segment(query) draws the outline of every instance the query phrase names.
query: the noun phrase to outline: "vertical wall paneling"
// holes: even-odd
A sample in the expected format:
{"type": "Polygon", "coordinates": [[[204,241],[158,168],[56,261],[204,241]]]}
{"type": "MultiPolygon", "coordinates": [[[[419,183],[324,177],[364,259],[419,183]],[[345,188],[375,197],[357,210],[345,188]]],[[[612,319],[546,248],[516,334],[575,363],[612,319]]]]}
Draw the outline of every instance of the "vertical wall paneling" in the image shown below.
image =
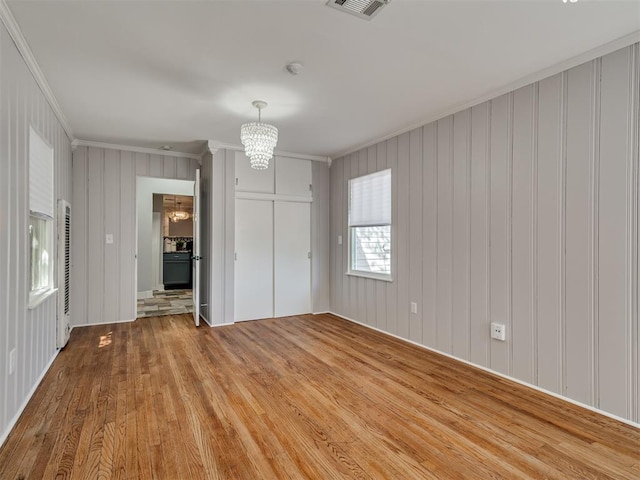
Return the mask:
{"type": "Polygon", "coordinates": [[[425,304],[420,300],[422,295],[422,285],[423,265],[422,236],[423,230],[422,226],[423,216],[422,182],[423,178],[422,169],[422,128],[411,130],[409,138],[409,250],[410,254],[409,269],[409,301],[417,303],[417,313],[409,313],[409,327],[408,338],[413,341],[422,342],[422,312],[425,304]]]}
{"type": "Polygon", "coordinates": [[[535,139],[536,85],[530,85],[513,92],[513,158],[512,176],[513,194],[511,223],[512,247],[512,297],[511,338],[513,347],[512,360],[512,374],[530,383],[535,383],[534,371],[535,367],[535,318],[533,301],[537,285],[534,281],[535,250],[534,245],[535,236],[534,227],[534,199],[536,174],[535,167],[536,154],[535,139]]]}
{"type": "MultiPolygon", "coordinates": [[[[73,286],[87,285],[88,277],[88,230],[87,174],[87,148],[82,147],[75,150],[73,154],[73,189],[71,235],[73,254],[71,258],[72,282],[73,286]]],[[[71,288],[70,292],[71,298],[71,320],[74,325],[79,323],[79,319],[86,319],[88,315],[88,310],[86,290],[81,288],[71,288]]]]}
{"type": "Polygon", "coordinates": [[[561,311],[562,273],[562,239],[561,235],[563,218],[561,214],[563,202],[562,190],[563,186],[562,135],[563,76],[559,74],[539,82],[538,115],[538,166],[536,178],[537,226],[537,296],[535,297],[537,318],[535,335],[537,339],[536,369],[538,374],[538,385],[556,393],[561,393],[562,377],[562,365],[561,358],[562,344],[561,311]]]}
{"type": "Polygon", "coordinates": [[[393,281],[387,285],[387,306],[386,310],[387,320],[387,328],[390,333],[396,334],[398,330],[398,314],[397,310],[398,298],[398,284],[397,279],[400,273],[398,266],[399,233],[398,220],[399,216],[398,199],[400,192],[400,188],[406,188],[398,182],[398,136],[386,141],[387,167],[391,169],[392,175],[392,224],[391,233],[392,237],[391,266],[393,281]]]}
{"type": "MultiPolygon", "coordinates": [[[[491,281],[491,321],[505,325],[508,340],[511,336],[509,291],[510,293],[509,254],[511,245],[510,236],[510,152],[510,139],[511,95],[507,94],[491,101],[491,184],[490,261],[491,281]]],[[[492,339],[490,367],[502,373],[509,373],[509,342],[500,342],[492,339]]]]}
{"type": "Polygon", "coordinates": [[[104,224],[104,183],[103,179],[104,167],[104,150],[92,147],[88,148],[88,160],[87,164],[88,176],[87,181],[88,185],[87,216],[92,225],[88,228],[88,254],[87,258],[88,266],[88,276],[90,288],[87,292],[88,318],[86,323],[100,323],[104,317],[104,307],[105,299],[103,295],[105,284],[104,266],[105,262],[104,253],[105,247],[104,224]]]}
{"type": "Polygon", "coordinates": [[[490,210],[490,162],[490,109],[487,102],[471,109],[471,136],[470,209],[470,331],[470,361],[485,367],[489,366],[490,341],[487,334],[490,322],[490,264],[489,260],[490,210]]]}
{"type": "Polygon", "coordinates": [[[344,177],[343,172],[344,162],[338,162],[332,164],[330,171],[331,179],[330,183],[331,205],[330,219],[331,227],[331,236],[330,240],[331,250],[330,257],[331,261],[331,275],[330,279],[331,295],[330,308],[344,315],[342,291],[344,272],[343,250],[342,244],[346,239],[345,235],[346,233],[343,227],[343,214],[341,206],[345,205],[343,198],[343,191],[344,177]]]}
{"type": "Polygon", "coordinates": [[[593,315],[592,308],[593,302],[591,286],[592,265],[591,246],[593,242],[592,219],[591,215],[593,202],[592,191],[591,168],[593,161],[591,130],[593,119],[592,90],[593,74],[592,63],[573,68],[568,73],[566,153],[566,275],[566,376],[565,393],[570,397],[586,403],[592,404],[593,354],[591,329],[593,315]]]}
{"type": "Polygon", "coordinates": [[[403,338],[409,338],[410,286],[409,280],[411,257],[410,248],[410,212],[409,208],[410,194],[408,186],[410,185],[410,133],[405,133],[398,138],[398,152],[397,173],[399,190],[397,198],[398,208],[397,223],[398,227],[397,238],[397,270],[396,281],[398,288],[397,313],[397,334],[403,338]]]}
{"type": "Polygon", "coordinates": [[[356,281],[343,275],[347,265],[347,246],[333,246],[331,311],[414,341],[637,422],[640,414],[640,329],[638,324],[640,192],[640,130],[640,44],[636,44],[429,124],[333,162],[331,177],[331,230],[334,236],[346,231],[348,179],[361,173],[361,160],[366,157],[367,171],[393,168],[392,268],[393,282],[376,282],[375,320],[370,308],[371,287],[365,289],[366,309],[360,306],[356,281]],[[506,324],[506,342],[490,339],[490,321],[506,324]],[[417,301],[419,316],[409,314],[409,303],[417,301]]]}
{"type": "MultiPolygon", "coordinates": [[[[224,270],[224,315],[223,319],[225,323],[230,323],[234,317],[234,254],[235,230],[235,193],[234,189],[235,177],[235,162],[233,158],[233,152],[227,150],[222,179],[224,202],[224,211],[222,216],[223,220],[224,236],[223,258],[221,260],[224,270]]],[[[194,161],[192,161],[192,170],[193,166],[194,161]]]]}
{"type": "Polygon", "coordinates": [[[632,313],[630,329],[630,337],[632,356],[632,363],[631,370],[635,370],[635,375],[632,374],[629,404],[632,406],[631,418],[640,424],[640,298],[640,158],[640,134],[636,133],[640,131],[640,44],[636,44],[633,47],[631,76],[630,78],[632,102],[633,107],[629,127],[631,134],[631,142],[630,146],[633,172],[632,179],[632,187],[634,200],[633,204],[635,209],[631,218],[633,235],[632,249],[633,257],[631,285],[632,285],[632,313]]]}
{"type": "MultiPolygon", "coordinates": [[[[0,444],[2,444],[46,369],[55,356],[56,314],[56,293],[50,296],[33,308],[28,308],[29,286],[29,248],[28,233],[29,211],[28,150],[29,128],[33,127],[54,150],[54,198],[71,199],[71,165],[70,142],[4,26],[0,22],[0,197],[3,207],[0,215],[0,324],[0,444]],[[8,368],[9,354],[14,348],[16,356],[15,370],[10,374],[8,368]]],[[[57,239],[54,233],[53,251],[57,251],[57,239]]]]}
{"type": "Polygon", "coordinates": [[[423,286],[421,307],[423,325],[421,342],[430,347],[436,348],[437,316],[437,197],[438,192],[437,187],[438,172],[437,167],[437,122],[423,127],[423,144],[422,197],[423,201],[422,212],[422,234],[423,286]]]}
{"type": "MultiPolygon", "coordinates": [[[[104,304],[104,321],[109,322],[119,321],[120,309],[120,290],[119,286],[120,270],[120,264],[117,250],[120,246],[120,219],[119,214],[122,209],[120,202],[120,188],[111,191],[103,190],[104,220],[105,234],[113,235],[113,244],[105,244],[104,251],[104,288],[103,292],[104,304]]],[[[104,156],[103,173],[105,185],[120,185],[120,164],[119,151],[108,149],[103,152],[104,156]]]]}
{"type": "Polygon", "coordinates": [[[453,116],[450,116],[438,121],[437,138],[437,221],[436,228],[437,232],[436,251],[437,289],[436,300],[437,304],[436,317],[436,347],[440,350],[447,353],[452,353],[452,308],[454,300],[453,291],[453,274],[452,270],[453,262],[453,210],[452,206],[453,190],[453,131],[453,116]]]}
{"type": "MultiPolygon", "coordinates": [[[[330,230],[330,211],[331,207],[330,182],[330,169],[327,164],[313,161],[311,166],[312,172],[313,196],[314,200],[311,205],[311,217],[312,239],[311,249],[312,255],[312,312],[327,312],[330,307],[330,275],[329,271],[331,267],[330,246],[331,239],[330,230]]],[[[375,295],[371,297],[371,301],[375,301],[375,295]]]]}
{"type": "Polygon", "coordinates": [[[453,297],[452,304],[452,352],[455,356],[468,360],[470,348],[469,265],[469,251],[470,247],[469,228],[469,179],[470,145],[469,138],[471,133],[470,116],[470,108],[454,115],[453,120],[453,162],[452,197],[453,241],[452,286],[453,297]]]}
{"type": "MultiPolygon", "coordinates": [[[[136,316],[136,296],[137,208],[136,180],[139,176],[146,177],[152,172],[161,175],[168,173],[177,176],[179,170],[188,171],[190,176],[194,170],[191,159],[109,149],[80,146],[73,153],[72,242],[73,246],[72,267],[72,323],[76,326],[99,323],[107,323],[133,320],[136,316]],[[113,244],[106,244],[106,234],[113,234],[113,244]]],[[[142,251],[138,253],[138,269],[143,271],[152,261],[144,255],[149,251],[142,251]]]]}
{"type": "Polygon", "coordinates": [[[133,152],[118,151],[120,157],[119,168],[119,211],[117,212],[119,220],[118,224],[119,234],[118,244],[115,250],[118,255],[119,267],[117,281],[119,288],[118,298],[120,307],[117,316],[117,320],[131,318],[131,313],[136,307],[136,279],[134,275],[126,275],[122,272],[127,272],[136,260],[135,240],[131,241],[131,231],[135,232],[136,226],[136,213],[134,208],[127,208],[127,206],[135,205],[135,171],[134,156],[133,152]]]}
{"type": "MultiPolygon", "coordinates": [[[[389,283],[378,281],[375,282],[376,290],[375,296],[376,300],[376,327],[385,330],[387,327],[387,288],[389,288],[389,283]]],[[[387,142],[380,142],[376,147],[376,171],[385,170],[387,167],[387,150],[386,152],[387,142]]],[[[393,239],[392,241],[392,249],[393,247],[393,239]]]]}
{"type": "Polygon", "coordinates": [[[597,218],[598,278],[597,344],[599,373],[598,377],[599,407],[623,417],[630,415],[630,405],[628,401],[631,355],[629,342],[631,311],[631,285],[629,272],[632,266],[632,235],[631,226],[632,196],[631,185],[632,161],[629,123],[632,117],[632,101],[630,83],[631,65],[631,47],[610,54],[603,58],[601,66],[599,158],[597,218]]]}

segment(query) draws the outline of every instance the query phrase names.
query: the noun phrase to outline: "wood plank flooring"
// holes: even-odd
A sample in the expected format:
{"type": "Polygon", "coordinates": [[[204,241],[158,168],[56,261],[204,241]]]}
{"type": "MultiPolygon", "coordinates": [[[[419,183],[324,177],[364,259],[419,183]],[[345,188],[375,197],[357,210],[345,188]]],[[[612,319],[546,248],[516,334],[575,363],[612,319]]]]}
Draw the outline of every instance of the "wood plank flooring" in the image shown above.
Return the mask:
{"type": "Polygon", "coordinates": [[[305,316],[247,322],[213,329],[193,327],[188,315],[138,319],[130,323],[74,329],[69,345],[60,354],[0,452],[0,479],[74,478],[79,479],[454,479],[517,478],[640,479],[640,430],[561,401],[436,354],[329,315],[305,316]]]}

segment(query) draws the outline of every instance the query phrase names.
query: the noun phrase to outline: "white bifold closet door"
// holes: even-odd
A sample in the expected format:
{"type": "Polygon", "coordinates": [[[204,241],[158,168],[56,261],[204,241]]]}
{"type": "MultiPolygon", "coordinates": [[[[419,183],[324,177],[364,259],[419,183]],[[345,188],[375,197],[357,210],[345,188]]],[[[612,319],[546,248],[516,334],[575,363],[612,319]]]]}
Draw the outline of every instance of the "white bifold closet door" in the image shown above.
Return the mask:
{"type": "Polygon", "coordinates": [[[235,319],[239,321],[273,317],[273,206],[274,202],[269,200],[258,200],[236,199],[236,219],[235,242],[236,247],[235,276],[235,319]]]}
{"type": "Polygon", "coordinates": [[[310,292],[311,288],[310,253],[310,203],[304,203],[281,201],[274,201],[274,316],[279,317],[311,312],[310,292]]]}
{"type": "Polygon", "coordinates": [[[286,316],[311,312],[310,203],[248,199],[236,199],[236,219],[235,304],[235,320],[240,321],[286,316]]]}

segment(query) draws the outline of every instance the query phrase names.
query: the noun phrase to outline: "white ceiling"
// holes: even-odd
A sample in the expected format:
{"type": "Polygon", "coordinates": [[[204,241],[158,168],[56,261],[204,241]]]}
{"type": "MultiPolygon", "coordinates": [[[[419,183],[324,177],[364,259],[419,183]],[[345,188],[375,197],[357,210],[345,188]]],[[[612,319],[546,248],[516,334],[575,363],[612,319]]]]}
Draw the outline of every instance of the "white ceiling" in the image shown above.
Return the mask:
{"type": "Polygon", "coordinates": [[[278,149],[291,152],[332,156],[429,120],[560,62],[640,30],[640,0],[600,0],[565,4],[560,0],[461,1],[393,0],[370,22],[325,6],[326,0],[125,1],[27,1],[7,2],[78,139],[154,148],[168,143],[177,151],[200,153],[205,139],[238,145],[240,125],[257,117],[251,102],[257,98],[270,103],[262,118],[280,129],[278,149]],[[296,78],[285,71],[286,63],[299,60],[306,67],[296,78]]]}

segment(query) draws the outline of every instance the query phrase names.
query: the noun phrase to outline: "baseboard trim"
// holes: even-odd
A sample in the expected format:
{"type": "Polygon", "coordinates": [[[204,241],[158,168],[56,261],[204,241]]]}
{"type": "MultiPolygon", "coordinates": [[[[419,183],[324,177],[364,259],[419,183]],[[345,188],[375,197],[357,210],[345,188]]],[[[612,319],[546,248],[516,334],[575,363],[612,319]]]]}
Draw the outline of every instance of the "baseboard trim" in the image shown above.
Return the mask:
{"type": "Polygon", "coordinates": [[[521,385],[566,402],[583,408],[640,429],[640,424],[633,421],[616,415],[570,398],[545,389],[536,385],[526,382],[491,369],[457,357],[452,355],[399,336],[370,325],[366,324],[334,312],[326,312],[337,317],[373,330],[424,349],[444,356],[451,359],[492,374],[521,385]]]}
{"type": "Polygon", "coordinates": [[[8,425],[6,430],[2,434],[0,437],[0,447],[2,447],[4,443],[15,426],[23,412],[29,402],[42,381],[44,377],[48,372],[53,363],[57,357],[60,349],[56,349],[54,354],[41,374],[30,391],[15,415],[8,425]]]}
{"type": "Polygon", "coordinates": [[[75,328],[79,328],[93,326],[109,325],[113,324],[124,323],[128,323],[133,322],[137,320],[137,318],[133,318],[135,319],[129,319],[113,321],[105,322],[97,322],[78,325],[73,325],[72,330],[75,328]]]}

